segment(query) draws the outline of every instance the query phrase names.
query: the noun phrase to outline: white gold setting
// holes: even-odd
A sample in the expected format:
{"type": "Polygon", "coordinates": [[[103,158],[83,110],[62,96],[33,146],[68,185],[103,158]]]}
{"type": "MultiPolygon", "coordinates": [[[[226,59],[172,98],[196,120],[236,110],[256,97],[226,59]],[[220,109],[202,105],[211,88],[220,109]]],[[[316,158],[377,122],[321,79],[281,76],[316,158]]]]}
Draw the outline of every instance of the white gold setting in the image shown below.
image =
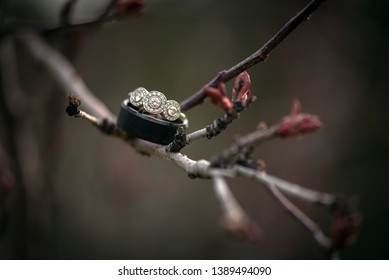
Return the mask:
{"type": "Polygon", "coordinates": [[[129,102],[135,107],[139,108],[139,112],[146,112],[151,114],[156,115],[169,121],[174,121],[178,119],[181,114],[181,110],[180,106],[178,102],[174,100],[167,100],[166,96],[162,93],[158,91],[149,91],[142,87],[138,87],[133,91],[128,94],[129,102]]]}
{"type": "Polygon", "coordinates": [[[146,111],[152,114],[157,114],[162,113],[165,109],[167,100],[164,94],[160,92],[156,91],[149,91],[151,92],[147,93],[143,99],[143,106],[146,111]]]}
{"type": "Polygon", "coordinates": [[[135,91],[129,93],[129,97],[130,103],[134,106],[138,107],[142,106],[144,97],[149,93],[145,88],[141,87],[138,88],[134,90],[135,91]]]}
{"type": "Polygon", "coordinates": [[[179,118],[181,111],[179,103],[174,100],[168,100],[166,104],[165,109],[163,112],[163,116],[168,120],[170,121],[174,121],[179,118]]]}

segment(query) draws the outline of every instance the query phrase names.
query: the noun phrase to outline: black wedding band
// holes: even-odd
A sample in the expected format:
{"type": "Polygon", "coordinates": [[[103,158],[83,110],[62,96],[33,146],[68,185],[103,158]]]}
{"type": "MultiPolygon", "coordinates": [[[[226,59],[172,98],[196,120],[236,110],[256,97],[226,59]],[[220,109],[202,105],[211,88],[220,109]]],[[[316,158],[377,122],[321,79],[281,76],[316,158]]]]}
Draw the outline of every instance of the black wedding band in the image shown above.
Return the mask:
{"type": "Polygon", "coordinates": [[[120,111],[118,116],[117,123],[118,127],[130,135],[144,140],[152,142],[157,144],[166,145],[172,142],[177,131],[179,127],[188,128],[188,120],[185,118],[179,118],[173,122],[159,119],[150,115],[141,113],[130,103],[128,99],[126,99],[122,102],[120,111]]]}

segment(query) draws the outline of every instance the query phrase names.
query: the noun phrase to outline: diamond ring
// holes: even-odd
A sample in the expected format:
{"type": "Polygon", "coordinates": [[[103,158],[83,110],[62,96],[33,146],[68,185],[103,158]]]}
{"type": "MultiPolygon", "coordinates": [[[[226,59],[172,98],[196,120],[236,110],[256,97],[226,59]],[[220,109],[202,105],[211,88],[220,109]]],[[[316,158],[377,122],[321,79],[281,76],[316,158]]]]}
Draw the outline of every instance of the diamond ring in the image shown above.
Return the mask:
{"type": "Polygon", "coordinates": [[[145,88],[141,87],[138,88],[128,94],[130,102],[130,103],[136,107],[141,107],[143,103],[143,99],[144,97],[148,92],[145,88]]]}
{"type": "Polygon", "coordinates": [[[165,110],[167,99],[163,93],[156,91],[150,91],[144,96],[143,101],[143,106],[146,111],[151,114],[159,114],[163,112],[165,110]]]}
{"type": "Polygon", "coordinates": [[[158,91],[147,91],[144,87],[139,87],[133,91],[128,94],[130,103],[135,107],[140,108],[140,111],[144,110],[148,113],[153,115],[157,115],[161,114],[164,118],[170,121],[175,121],[180,117],[181,113],[181,109],[179,103],[174,100],[167,100],[166,96],[162,93],[158,91]]]}
{"type": "Polygon", "coordinates": [[[163,115],[167,120],[172,121],[178,119],[181,113],[181,109],[179,103],[174,100],[168,100],[165,106],[165,108],[163,112],[163,115]]]}

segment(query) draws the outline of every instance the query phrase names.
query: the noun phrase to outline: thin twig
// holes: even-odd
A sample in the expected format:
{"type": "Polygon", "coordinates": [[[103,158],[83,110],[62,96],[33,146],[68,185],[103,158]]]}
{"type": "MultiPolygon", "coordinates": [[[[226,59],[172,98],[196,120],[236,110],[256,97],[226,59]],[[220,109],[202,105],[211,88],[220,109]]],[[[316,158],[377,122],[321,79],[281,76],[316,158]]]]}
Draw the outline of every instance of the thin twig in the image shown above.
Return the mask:
{"type": "Polygon", "coordinates": [[[148,142],[140,139],[136,139],[130,142],[130,143],[134,148],[138,152],[151,155],[154,155],[160,158],[170,161],[185,171],[190,177],[195,178],[211,178],[210,169],[210,165],[209,161],[205,160],[194,160],[189,158],[181,153],[174,153],[167,151],[166,147],[148,142]]]}
{"type": "Polygon", "coordinates": [[[74,115],[74,117],[83,119],[88,121],[94,125],[96,126],[100,126],[101,125],[101,121],[97,118],[83,111],[80,111],[78,114],[74,115]]]}
{"type": "Polygon", "coordinates": [[[125,17],[130,15],[137,14],[141,11],[144,5],[143,0],[134,1],[128,1],[110,0],[106,7],[101,14],[97,16],[95,20],[84,23],[72,24],[69,23],[69,18],[71,10],[74,5],[75,0],[69,0],[69,3],[65,4],[62,10],[61,15],[62,21],[62,25],[53,29],[49,29],[44,31],[45,35],[49,35],[54,33],[69,32],[81,28],[86,28],[99,27],[105,23],[110,22],[115,20],[119,20],[125,17]]]}
{"type": "Polygon", "coordinates": [[[309,16],[326,0],[313,0],[306,6],[295,16],[286,23],[273,37],[258,50],[247,58],[225,71],[220,72],[219,74],[201,89],[193,95],[181,102],[181,107],[182,111],[186,111],[202,103],[206,96],[203,88],[210,87],[217,87],[222,82],[226,82],[237,76],[237,75],[260,62],[265,61],[271,51],[274,49],[303,22],[311,17],[309,16]]]}
{"type": "Polygon", "coordinates": [[[207,129],[205,128],[198,130],[191,133],[187,135],[187,140],[186,138],[187,144],[190,144],[196,141],[207,137],[207,129]]]}
{"type": "Polygon", "coordinates": [[[117,19],[117,17],[113,15],[109,15],[103,18],[99,18],[96,20],[84,23],[76,24],[70,24],[62,25],[53,29],[49,29],[43,32],[46,35],[56,34],[64,32],[69,32],[82,28],[82,27],[87,28],[98,27],[106,23],[113,21],[117,19]]]}
{"type": "Polygon", "coordinates": [[[308,202],[313,203],[324,206],[329,208],[333,207],[337,200],[336,196],[331,194],[308,189],[299,185],[292,183],[268,174],[264,172],[236,165],[232,168],[235,170],[241,175],[247,177],[256,179],[259,182],[267,185],[271,184],[275,186],[281,190],[289,195],[303,200],[308,202]]]}
{"type": "Polygon", "coordinates": [[[212,172],[213,186],[214,191],[217,199],[222,210],[223,215],[221,221],[223,227],[230,232],[236,235],[241,235],[251,241],[257,241],[262,235],[262,231],[259,227],[254,221],[250,219],[238,202],[228,187],[225,178],[216,172],[212,172]]]}
{"type": "Polygon", "coordinates": [[[256,145],[275,138],[277,135],[278,125],[274,125],[269,128],[265,128],[259,129],[242,137],[237,140],[228,148],[221,152],[219,156],[215,158],[212,162],[212,166],[225,166],[234,165],[242,149],[256,145]]]}
{"type": "Polygon", "coordinates": [[[224,130],[235,120],[239,118],[241,112],[242,112],[249,108],[251,104],[252,103],[256,100],[255,96],[250,95],[246,102],[242,102],[237,100],[233,101],[233,107],[231,111],[226,113],[221,117],[215,120],[209,125],[207,125],[206,130],[206,136],[209,140],[210,139],[217,136],[218,135],[224,130]]]}
{"type": "Polygon", "coordinates": [[[223,116],[214,120],[211,124],[206,126],[206,128],[196,131],[188,135],[182,131],[178,131],[173,142],[168,146],[168,151],[173,152],[178,152],[191,143],[196,140],[206,138],[210,139],[215,137],[223,131],[235,120],[239,117],[241,112],[245,111],[256,99],[256,97],[251,95],[244,103],[238,100],[234,100],[232,109],[230,112],[226,112],[223,116]]]}
{"type": "MultiPolygon", "coordinates": [[[[261,128],[238,139],[235,144],[238,147],[249,146],[258,145],[266,141],[268,141],[276,137],[276,133],[278,129],[278,125],[274,125],[268,128],[261,128]]],[[[235,148],[231,147],[232,151],[235,148]]]]}
{"type": "Polygon", "coordinates": [[[68,95],[69,104],[66,108],[66,111],[69,116],[73,116],[76,118],[80,118],[85,120],[89,122],[93,125],[97,127],[106,134],[118,136],[119,138],[126,139],[131,139],[115,124],[117,123],[111,122],[105,118],[100,119],[79,109],[80,104],[81,106],[81,101],[77,97],[73,95],[68,95]]]}
{"type": "Polygon", "coordinates": [[[223,214],[225,220],[232,224],[240,224],[247,219],[247,215],[234,196],[228,187],[226,181],[223,177],[218,175],[212,176],[213,183],[213,187],[214,191],[222,210],[223,214]]]}
{"type": "Polygon", "coordinates": [[[86,110],[99,118],[106,118],[110,121],[114,122],[115,118],[105,104],[95,97],[85,84],[74,68],[60,53],[50,46],[36,33],[29,31],[24,31],[19,34],[19,38],[36,59],[47,67],[51,74],[55,77],[57,81],[64,89],[66,95],[72,93],[78,96],[82,100],[86,110]]]}
{"type": "Polygon", "coordinates": [[[321,247],[327,250],[331,248],[332,241],[323,233],[318,224],[317,224],[303,212],[281,193],[279,189],[272,183],[267,182],[265,185],[269,191],[276,200],[283,207],[301,224],[308,230],[311,232],[314,238],[318,243],[321,247]]]}

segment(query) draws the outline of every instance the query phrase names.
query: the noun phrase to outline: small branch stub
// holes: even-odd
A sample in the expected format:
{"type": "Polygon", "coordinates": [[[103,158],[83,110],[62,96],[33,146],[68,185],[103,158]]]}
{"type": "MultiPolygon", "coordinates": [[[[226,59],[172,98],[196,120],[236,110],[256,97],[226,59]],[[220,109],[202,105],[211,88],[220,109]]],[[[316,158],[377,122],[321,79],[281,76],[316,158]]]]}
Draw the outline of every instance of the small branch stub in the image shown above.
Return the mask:
{"type": "Polygon", "coordinates": [[[68,105],[66,108],[66,112],[68,115],[69,116],[75,116],[81,113],[79,108],[81,104],[81,102],[75,95],[69,94],[68,97],[69,104],[68,105]]]}
{"type": "Polygon", "coordinates": [[[128,139],[128,137],[115,123],[111,121],[107,118],[98,119],[98,118],[85,112],[80,109],[81,102],[75,95],[71,94],[68,97],[68,105],[66,108],[66,113],[70,116],[75,116],[73,117],[84,119],[100,129],[104,133],[108,135],[115,135],[121,137],[119,138],[128,139]]]}

